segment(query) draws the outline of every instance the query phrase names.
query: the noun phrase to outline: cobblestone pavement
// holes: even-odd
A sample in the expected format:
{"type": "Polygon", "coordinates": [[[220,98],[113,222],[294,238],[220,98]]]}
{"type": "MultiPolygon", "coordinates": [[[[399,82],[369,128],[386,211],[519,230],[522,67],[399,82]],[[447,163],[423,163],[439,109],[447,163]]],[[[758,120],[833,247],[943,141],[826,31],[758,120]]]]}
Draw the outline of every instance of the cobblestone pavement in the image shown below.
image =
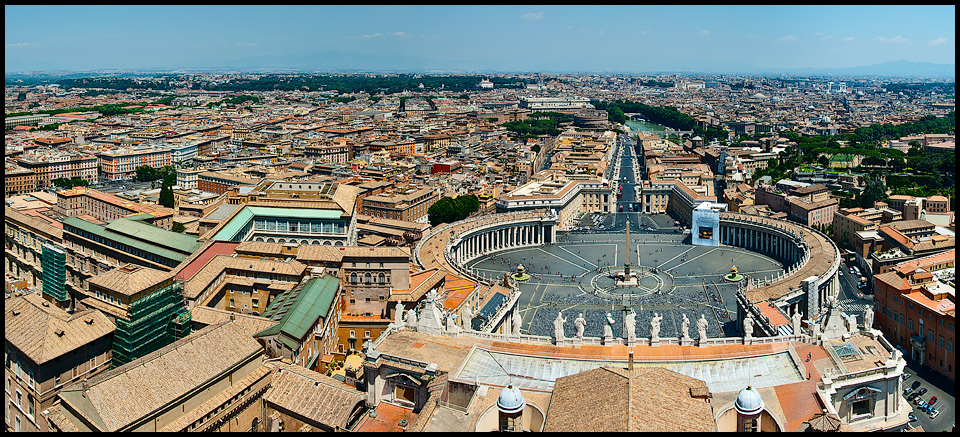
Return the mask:
{"type": "MultiPolygon", "coordinates": [[[[703,313],[709,322],[708,335],[712,337],[738,335],[735,323],[735,286],[721,279],[735,265],[743,275],[754,277],[774,275],[782,270],[781,264],[767,256],[737,248],[692,246],[688,235],[679,235],[671,223],[669,228],[655,232],[631,231],[631,270],[638,271],[637,265],[668,272],[675,287],[665,287],[658,293],[650,293],[648,289],[610,289],[611,298],[595,295],[590,280],[607,273],[597,272],[598,266],[611,266],[611,271],[620,271],[624,261],[624,233],[558,233],[558,243],[548,245],[503,251],[467,263],[467,267],[487,276],[502,277],[505,272],[514,272],[520,263],[532,277],[521,283],[520,311],[523,317],[522,332],[537,335],[553,336],[553,321],[559,311],[563,311],[565,334],[572,337],[575,332],[574,321],[582,311],[586,323],[585,336],[601,336],[606,312],[615,320],[614,333],[622,338],[623,310],[633,308],[636,313],[636,332],[638,337],[649,337],[649,321],[655,312],[662,316],[660,337],[673,337],[678,335],[683,313],[691,320],[690,336],[696,337],[695,322],[703,313]]],[[[608,277],[596,282],[609,284],[613,281],[608,277]]],[[[660,216],[656,222],[666,224],[660,216]]]]}

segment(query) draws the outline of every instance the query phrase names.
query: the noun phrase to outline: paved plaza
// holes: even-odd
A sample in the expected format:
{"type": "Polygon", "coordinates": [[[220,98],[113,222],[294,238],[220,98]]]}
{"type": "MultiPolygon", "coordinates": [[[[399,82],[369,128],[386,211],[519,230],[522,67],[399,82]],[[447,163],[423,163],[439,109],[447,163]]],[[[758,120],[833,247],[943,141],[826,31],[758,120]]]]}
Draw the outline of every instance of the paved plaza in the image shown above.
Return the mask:
{"type": "MultiPolygon", "coordinates": [[[[656,313],[663,317],[660,334],[663,338],[678,336],[683,313],[693,326],[702,313],[710,323],[707,333],[709,337],[737,336],[735,285],[722,279],[734,265],[744,276],[761,278],[782,272],[782,265],[770,257],[738,248],[694,246],[690,244],[690,236],[679,234],[668,218],[631,214],[631,271],[636,272],[639,280],[636,286],[618,287],[612,275],[622,271],[625,258],[625,236],[622,230],[605,233],[597,231],[558,233],[558,243],[502,251],[467,263],[467,267],[486,277],[503,277],[504,273],[514,273],[521,263],[531,278],[518,284],[522,293],[518,304],[523,323],[520,331],[525,334],[553,336],[553,320],[561,310],[565,319],[564,332],[571,337],[575,331],[574,321],[581,312],[586,320],[585,337],[601,337],[607,312],[612,316],[615,337],[624,337],[621,331],[624,311],[632,307],[636,313],[637,337],[649,337],[650,318],[656,313]],[[653,230],[642,231],[641,224],[658,224],[653,230]]],[[[623,229],[626,214],[614,214],[603,219],[623,229]]]]}

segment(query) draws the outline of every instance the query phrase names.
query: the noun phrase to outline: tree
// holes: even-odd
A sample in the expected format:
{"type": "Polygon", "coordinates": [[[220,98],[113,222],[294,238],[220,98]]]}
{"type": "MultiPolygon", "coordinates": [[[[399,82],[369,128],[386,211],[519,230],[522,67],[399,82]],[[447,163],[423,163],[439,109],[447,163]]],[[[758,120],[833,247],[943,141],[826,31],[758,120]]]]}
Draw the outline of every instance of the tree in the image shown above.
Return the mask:
{"type": "Polygon", "coordinates": [[[174,207],[175,200],[173,192],[172,187],[165,184],[164,183],[161,187],[158,203],[163,206],[170,208],[174,207]]]}
{"type": "Polygon", "coordinates": [[[178,233],[182,233],[186,230],[185,225],[180,222],[173,222],[171,230],[178,233]]]}
{"type": "Polygon", "coordinates": [[[829,159],[825,155],[821,155],[816,161],[824,167],[828,167],[829,165],[829,159]]]}
{"type": "Polygon", "coordinates": [[[867,181],[865,187],[858,200],[859,206],[866,209],[867,208],[872,208],[875,202],[884,200],[886,197],[886,193],[885,188],[886,188],[879,178],[874,178],[867,181]]]}

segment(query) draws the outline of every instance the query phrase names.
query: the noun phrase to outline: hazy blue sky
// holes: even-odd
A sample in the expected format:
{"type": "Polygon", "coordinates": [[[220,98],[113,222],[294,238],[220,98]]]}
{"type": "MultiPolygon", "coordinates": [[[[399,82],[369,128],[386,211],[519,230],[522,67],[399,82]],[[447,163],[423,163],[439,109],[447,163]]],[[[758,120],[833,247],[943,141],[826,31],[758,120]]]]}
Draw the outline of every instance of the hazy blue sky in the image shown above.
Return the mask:
{"type": "Polygon", "coordinates": [[[5,72],[63,69],[189,68],[206,66],[245,65],[252,59],[294,59],[295,55],[334,51],[358,56],[375,55],[386,62],[403,57],[418,57],[423,68],[443,68],[450,65],[483,70],[643,71],[682,69],[845,67],[900,60],[947,64],[955,62],[955,6],[394,6],[5,6],[5,72]]]}

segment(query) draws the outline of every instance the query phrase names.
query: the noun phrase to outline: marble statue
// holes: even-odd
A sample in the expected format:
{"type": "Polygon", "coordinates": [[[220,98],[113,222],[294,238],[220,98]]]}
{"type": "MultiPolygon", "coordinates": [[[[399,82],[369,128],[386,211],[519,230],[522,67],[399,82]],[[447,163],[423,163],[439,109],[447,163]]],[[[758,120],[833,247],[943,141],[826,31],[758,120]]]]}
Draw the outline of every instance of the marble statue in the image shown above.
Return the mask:
{"type": "Polygon", "coordinates": [[[586,323],[582,311],[575,320],[574,323],[576,330],[576,338],[582,339],[585,326],[586,323]]]}
{"type": "Polygon", "coordinates": [[[629,312],[625,315],[624,320],[625,339],[626,338],[631,341],[635,340],[636,336],[635,331],[635,321],[636,315],[635,311],[631,308],[629,312]]]}
{"type": "Polygon", "coordinates": [[[743,326],[744,338],[748,339],[752,338],[754,321],[752,315],[748,313],[745,317],[743,321],[743,326]]]}
{"type": "Polygon", "coordinates": [[[872,308],[873,307],[868,307],[867,310],[864,315],[864,328],[865,330],[872,329],[872,327],[874,319],[874,312],[872,308]]]}
{"type": "Polygon", "coordinates": [[[554,320],[554,324],[555,338],[558,342],[562,341],[564,338],[564,331],[563,324],[567,321],[562,316],[562,312],[558,312],[557,318],[554,320]]]}
{"type": "Polygon", "coordinates": [[[397,327],[403,326],[402,325],[402,318],[404,311],[404,307],[402,303],[403,302],[398,302],[395,309],[395,323],[397,327]]]}
{"type": "Polygon", "coordinates": [[[650,335],[651,341],[655,341],[659,340],[659,335],[662,318],[658,313],[655,313],[653,317],[651,318],[650,323],[651,324],[650,329],[650,335]]]}
{"type": "Polygon", "coordinates": [[[417,315],[415,309],[416,308],[412,308],[406,312],[406,326],[409,328],[416,329],[417,323],[417,315]]]}
{"type": "Polygon", "coordinates": [[[706,340],[708,338],[706,333],[708,325],[708,323],[704,315],[702,313],[697,322],[697,326],[699,338],[700,341],[706,340]]]}
{"type": "Polygon", "coordinates": [[[689,333],[690,322],[685,313],[682,315],[681,330],[681,339],[686,340],[690,340],[689,333]]]}
{"type": "Polygon", "coordinates": [[[801,335],[801,319],[802,317],[799,310],[794,312],[792,319],[792,323],[793,331],[794,335],[801,335]]]}
{"type": "Polygon", "coordinates": [[[521,335],[520,331],[522,320],[519,314],[514,313],[512,317],[512,335],[517,336],[521,335]]]}
{"type": "Polygon", "coordinates": [[[456,316],[455,314],[449,314],[446,318],[446,331],[449,333],[457,333],[461,332],[460,326],[455,322],[456,316]]]}
{"type": "Polygon", "coordinates": [[[604,324],[603,333],[604,338],[613,338],[613,328],[612,330],[613,320],[611,314],[608,312],[606,315],[606,323],[604,324]]]}

